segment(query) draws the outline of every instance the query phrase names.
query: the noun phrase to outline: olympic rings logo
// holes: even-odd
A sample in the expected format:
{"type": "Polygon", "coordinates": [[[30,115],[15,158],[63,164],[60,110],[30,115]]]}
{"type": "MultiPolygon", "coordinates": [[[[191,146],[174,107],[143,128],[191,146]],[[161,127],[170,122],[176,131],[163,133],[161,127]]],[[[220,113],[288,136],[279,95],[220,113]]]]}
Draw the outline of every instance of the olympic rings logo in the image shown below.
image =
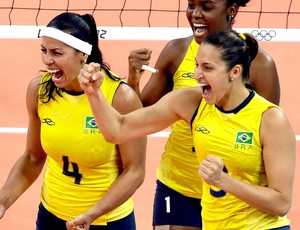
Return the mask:
{"type": "Polygon", "coordinates": [[[187,78],[194,79],[194,73],[189,72],[187,73],[182,74],[183,79],[184,78],[187,78]]]}
{"type": "Polygon", "coordinates": [[[276,36],[276,32],[273,30],[268,31],[264,30],[254,30],[250,33],[259,41],[265,40],[266,41],[270,41],[276,36]]]}

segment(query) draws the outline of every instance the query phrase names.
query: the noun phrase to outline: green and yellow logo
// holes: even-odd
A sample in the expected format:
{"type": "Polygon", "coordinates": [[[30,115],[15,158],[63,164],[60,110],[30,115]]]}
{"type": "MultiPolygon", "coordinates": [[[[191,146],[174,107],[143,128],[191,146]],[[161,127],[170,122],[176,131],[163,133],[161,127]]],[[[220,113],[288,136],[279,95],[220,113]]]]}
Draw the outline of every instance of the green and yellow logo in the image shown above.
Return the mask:
{"type": "Polygon", "coordinates": [[[85,128],[90,129],[98,129],[98,128],[97,124],[93,116],[88,116],[86,117],[85,128]]]}
{"type": "Polygon", "coordinates": [[[252,132],[240,131],[238,133],[237,131],[236,138],[236,143],[241,144],[247,144],[251,145],[253,142],[253,134],[252,132]]]}

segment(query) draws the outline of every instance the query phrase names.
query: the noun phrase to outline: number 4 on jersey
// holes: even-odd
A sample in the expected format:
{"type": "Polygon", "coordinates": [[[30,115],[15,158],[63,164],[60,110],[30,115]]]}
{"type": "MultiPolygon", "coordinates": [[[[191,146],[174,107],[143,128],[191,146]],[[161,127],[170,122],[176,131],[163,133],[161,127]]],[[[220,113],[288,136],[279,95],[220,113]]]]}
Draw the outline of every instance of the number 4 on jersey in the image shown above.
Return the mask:
{"type": "Polygon", "coordinates": [[[63,170],[63,174],[71,177],[75,177],[75,179],[74,183],[76,184],[80,184],[81,179],[83,174],[79,173],[79,169],[77,164],[73,162],[69,162],[69,161],[67,156],[63,156],[63,163],[64,161],[63,170]],[[73,168],[73,171],[69,171],[69,165],[71,164],[73,168]]]}

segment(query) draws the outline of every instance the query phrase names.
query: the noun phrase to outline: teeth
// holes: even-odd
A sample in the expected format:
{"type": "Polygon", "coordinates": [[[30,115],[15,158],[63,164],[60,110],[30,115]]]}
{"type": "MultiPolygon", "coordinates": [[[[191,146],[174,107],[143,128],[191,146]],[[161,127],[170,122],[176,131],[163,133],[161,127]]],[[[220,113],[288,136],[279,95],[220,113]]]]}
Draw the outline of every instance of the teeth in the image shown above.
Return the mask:
{"type": "Polygon", "coordinates": [[[204,24],[195,24],[194,22],[194,27],[206,27],[206,25],[204,24]]]}
{"type": "Polygon", "coordinates": [[[60,70],[51,70],[47,69],[48,72],[52,74],[54,74],[58,72],[60,70]]]}
{"type": "Polygon", "coordinates": [[[207,84],[199,83],[199,87],[200,86],[202,87],[207,86],[207,84]]]}

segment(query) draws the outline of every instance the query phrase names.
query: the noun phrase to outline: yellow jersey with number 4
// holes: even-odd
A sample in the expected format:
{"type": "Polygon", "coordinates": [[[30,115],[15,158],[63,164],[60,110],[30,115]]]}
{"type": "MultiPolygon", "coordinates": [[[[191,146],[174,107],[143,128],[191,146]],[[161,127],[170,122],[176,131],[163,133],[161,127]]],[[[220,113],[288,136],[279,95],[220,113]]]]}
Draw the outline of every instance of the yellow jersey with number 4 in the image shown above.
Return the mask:
{"type": "MultiPolygon", "coordinates": [[[[62,97],[56,94],[54,99],[45,104],[39,102],[38,113],[41,123],[41,140],[42,146],[47,155],[47,159],[44,176],[44,180],[41,195],[41,201],[45,208],[59,218],[68,221],[85,212],[98,202],[108,190],[119,175],[122,168],[120,156],[114,144],[106,142],[99,130],[94,118],[87,98],[83,93],[78,95],[72,95],[68,92],[62,91],[62,97]]],[[[94,221],[92,225],[106,225],[106,222],[120,219],[130,214],[133,210],[133,201],[130,199],[123,204],[112,211],[102,216],[94,221]]],[[[105,76],[101,89],[109,104],[112,104],[113,98],[117,89],[122,81],[115,81],[105,76]]],[[[44,75],[42,81],[48,80],[49,76],[44,75]]]]}

